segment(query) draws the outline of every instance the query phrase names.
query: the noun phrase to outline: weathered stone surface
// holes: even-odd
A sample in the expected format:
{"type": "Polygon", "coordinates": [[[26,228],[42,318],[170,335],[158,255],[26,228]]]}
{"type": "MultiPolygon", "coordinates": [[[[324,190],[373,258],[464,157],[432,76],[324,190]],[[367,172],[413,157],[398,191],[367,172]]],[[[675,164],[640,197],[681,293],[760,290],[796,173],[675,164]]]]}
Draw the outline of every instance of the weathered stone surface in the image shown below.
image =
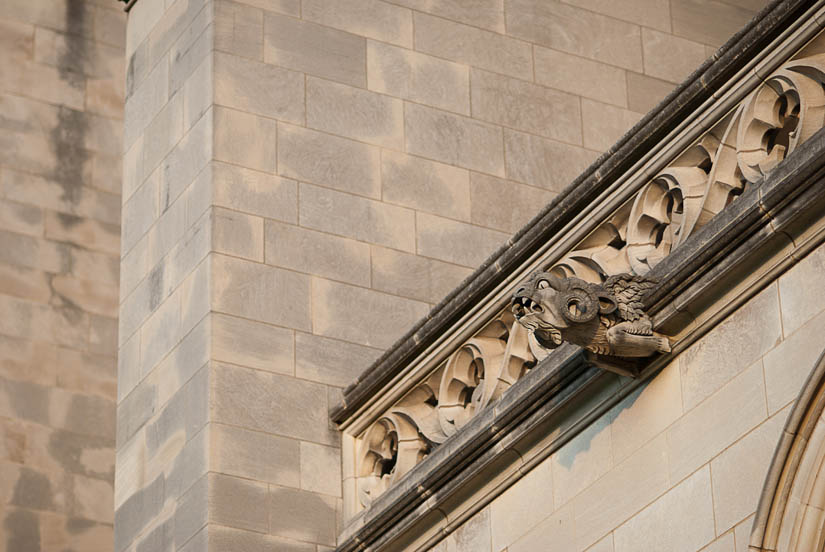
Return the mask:
{"type": "Polygon", "coordinates": [[[268,485],[244,479],[214,473],[209,475],[208,494],[210,520],[221,524],[261,532],[267,532],[269,528],[268,510],[260,506],[266,503],[268,495],[268,485]]]}
{"type": "Polygon", "coordinates": [[[274,534],[304,541],[308,541],[334,545],[336,536],[336,503],[334,498],[304,491],[272,486],[270,490],[269,510],[270,520],[270,532],[274,534]]]}
{"type": "Polygon", "coordinates": [[[615,552],[627,552],[638,550],[641,541],[652,550],[671,550],[675,552],[690,552],[698,549],[712,540],[715,535],[714,520],[714,503],[711,494],[711,484],[710,469],[706,467],[690,476],[622,525],[614,533],[615,552]],[[672,523],[676,519],[680,519],[682,523],[672,523]]]}
{"type": "Polygon", "coordinates": [[[647,113],[662,101],[674,88],[672,84],[664,81],[633,72],[627,72],[627,88],[628,108],[632,111],[639,113],[647,113]]]}
{"type": "Polygon", "coordinates": [[[393,4],[377,0],[359,0],[345,5],[335,0],[308,0],[303,3],[302,10],[302,17],[307,20],[346,31],[358,35],[406,47],[412,47],[412,12],[393,4]]]}
{"type": "Polygon", "coordinates": [[[282,552],[316,552],[316,546],[310,543],[280,538],[218,525],[209,525],[208,544],[204,543],[202,548],[193,548],[191,552],[208,549],[217,552],[233,552],[240,549],[246,552],[268,552],[275,550],[282,552]]]}
{"type": "Polygon", "coordinates": [[[212,359],[282,374],[294,374],[294,365],[293,331],[241,318],[214,314],[212,321],[212,359]]]}
{"type": "Polygon", "coordinates": [[[466,115],[470,115],[470,104],[469,69],[463,65],[443,60],[427,55],[373,41],[368,41],[367,47],[368,89],[466,115]]]}
{"type": "Polygon", "coordinates": [[[291,225],[278,223],[273,221],[266,221],[266,247],[265,262],[272,265],[367,287],[370,285],[370,246],[364,243],[291,225]]]}
{"type": "Polygon", "coordinates": [[[377,147],[296,126],[281,124],[279,128],[278,159],[280,174],[307,182],[377,199],[381,198],[381,153],[377,147]]]}
{"type": "Polygon", "coordinates": [[[257,171],[222,163],[213,163],[213,168],[214,204],[220,206],[272,219],[293,223],[297,222],[297,182],[257,171]]]}
{"type": "Polygon", "coordinates": [[[505,0],[505,7],[507,14],[507,28],[508,34],[548,47],[637,71],[642,69],[642,53],[640,43],[640,30],[638,26],[626,23],[553,0],[505,0]]]}
{"type": "Polygon", "coordinates": [[[539,549],[548,542],[553,542],[556,546],[575,550],[576,544],[575,522],[572,507],[567,506],[556,511],[535,526],[526,534],[507,548],[508,552],[529,552],[539,549]]]}
{"type": "Polygon", "coordinates": [[[582,117],[578,98],[569,94],[487,72],[474,69],[472,73],[472,112],[474,117],[512,128],[529,132],[573,144],[581,144],[580,128],[582,117]]]}
{"type": "Polygon", "coordinates": [[[402,100],[345,85],[316,78],[308,78],[306,95],[307,115],[307,126],[316,129],[396,150],[402,150],[404,141],[404,112],[402,100]]]}
{"type": "Polygon", "coordinates": [[[610,426],[611,418],[606,416],[595,422],[556,452],[549,460],[552,471],[554,484],[553,489],[553,501],[556,508],[561,507],[611,469],[613,465],[612,446],[612,430],[610,426]]]}
{"type": "Polygon", "coordinates": [[[642,42],[644,50],[644,71],[647,75],[675,83],[680,83],[704,61],[706,57],[704,48],[701,44],[667,34],[647,29],[642,29],[642,42]]]}
{"type": "Polygon", "coordinates": [[[618,19],[667,32],[671,30],[671,24],[670,20],[671,14],[670,3],[666,0],[629,0],[621,2],[615,2],[611,0],[561,0],[565,3],[573,5],[618,19]]]}
{"type": "Polygon", "coordinates": [[[343,341],[318,336],[297,331],[295,335],[295,375],[300,378],[339,387],[344,387],[350,383],[368,366],[380,355],[381,350],[357,345],[343,341]]]}
{"type": "Polygon", "coordinates": [[[211,428],[210,459],[212,467],[220,473],[297,488],[300,484],[300,471],[299,467],[300,449],[298,441],[258,431],[252,431],[237,427],[214,424],[211,428]]]}
{"type": "Polygon", "coordinates": [[[223,1],[216,4],[215,9],[215,20],[214,43],[216,49],[247,58],[263,60],[263,12],[250,6],[228,1],[223,1]]]}
{"type": "Polygon", "coordinates": [[[366,41],[363,37],[316,24],[277,14],[267,13],[264,19],[264,59],[268,63],[355,86],[366,87],[366,41]]]}
{"type": "Polygon", "coordinates": [[[502,144],[502,132],[500,128],[469,118],[415,104],[407,104],[405,111],[405,128],[407,152],[446,163],[504,177],[504,154],[502,144]]]}
{"type": "Polygon", "coordinates": [[[471,274],[472,269],[380,247],[372,246],[372,287],[377,290],[430,303],[438,303],[463,280],[471,274]]]}
{"type": "Polygon", "coordinates": [[[591,163],[597,158],[598,152],[506,129],[504,135],[506,159],[506,174],[508,179],[514,180],[558,192],[568,185],[591,163]]]}
{"type": "Polygon", "coordinates": [[[586,99],[582,99],[583,141],[585,148],[597,151],[606,151],[638,121],[642,115],[631,111],[586,99]]]}
{"type": "Polygon", "coordinates": [[[555,50],[534,46],[536,82],[549,87],[622,107],[627,106],[628,99],[626,83],[626,71],[616,67],[555,50]]]}
{"type": "Polygon", "coordinates": [[[789,336],[815,315],[825,309],[825,285],[818,276],[825,268],[825,248],[820,247],[813,251],[785,274],[781,276],[778,283],[781,306],[782,324],[785,336],[789,336]]]}
{"type": "Polygon", "coordinates": [[[415,227],[414,212],[407,209],[327,189],[301,183],[300,188],[301,199],[299,217],[301,225],[309,228],[411,252],[415,250],[415,227]]]}
{"type": "Polygon", "coordinates": [[[260,262],[264,259],[264,222],[262,218],[226,209],[215,208],[212,213],[213,226],[212,231],[213,246],[215,251],[260,262]]]}
{"type": "Polygon", "coordinates": [[[672,4],[672,17],[674,34],[707,44],[715,46],[720,46],[725,42],[750,19],[755,15],[755,10],[760,9],[765,5],[764,1],[743,5],[734,1],[730,2],[691,0],[681,0],[672,4]]]}
{"type": "Polygon", "coordinates": [[[504,244],[509,236],[504,233],[423,213],[417,213],[417,241],[419,254],[459,265],[470,267],[478,265],[490,255],[495,249],[504,244]],[[466,246],[458,249],[453,246],[457,243],[462,243],[466,246]]]}
{"type": "Polygon", "coordinates": [[[216,311],[273,324],[308,330],[310,329],[310,282],[307,276],[252,262],[219,255],[215,255],[213,262],[213,304],[216,311]]]}
{"type": "Polygon", "coordinates": [[[551,463],[544,462],[532,470],[496,499],[489,509],[489,520],[492,546],[493,550],[499,551],[509,546],[546,516],[547,509],[535,505],[546,504],[547,499],[554,494],[554,485],[551,463]]]}
{"type": "Polygon", "coordinates": [[[216,104],[261,116],[303,124],[304,116],[304,79],[302,74],[268,64],[222,53],[216,53],[214,59],[214,96],[216,104]]]}
{"type": "Polygon", "coordinates": [[[274,173],[276,169],[277,153],[277,125],[275,121],[243,112],[229,109],[214,108],[214,159],[248,168],[270,173],[274,173]]]}
{"type": "Polygon", "coordinates": [[[471,222],[478,225],[506,232],[515,232],[524,226],[541,210],[550,202],[554,194],[545,190],[482,174],[470,172],[470,188],[471,222]]]}
{"type": "Polygon", "coordinates": [[[300,470],[301,488],[308,491],[341,497],[341,449],[307,442],[300,442],[300,470]]]}
{"type": "Polygon", "coordinates": [[[313,283],[313,325],[314,333],[372,347],[384,348],[389,346],[413,324],[425,315],[428,309],[425,303],[401,298],[370,290],[324,280],[316,279],[313,283]],[[358,305],[358,309],[353,309],[351,305],[358,305]],[[393,312],[391,318],[385,315],[393,312]]]}
{"type": "Polygon", "coordinates": [[[414,16],[414,38],[416,50],[483,69],[527,80],[532,80],[533,64],[530,44],[503,35],[424,14],[415,11],[414,16]]]}

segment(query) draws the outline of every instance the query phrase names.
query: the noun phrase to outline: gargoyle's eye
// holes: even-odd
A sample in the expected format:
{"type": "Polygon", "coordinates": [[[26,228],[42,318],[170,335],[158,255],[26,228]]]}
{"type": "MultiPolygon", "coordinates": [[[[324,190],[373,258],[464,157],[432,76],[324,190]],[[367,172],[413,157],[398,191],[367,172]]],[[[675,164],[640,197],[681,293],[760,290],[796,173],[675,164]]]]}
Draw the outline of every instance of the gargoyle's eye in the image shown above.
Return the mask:
{"type": "Polygon", "coordinates": [[[548,281],[543,279],[538,281],[537,286],[538,289],[545,289],[550,287],[550,285],[548,281]]]}

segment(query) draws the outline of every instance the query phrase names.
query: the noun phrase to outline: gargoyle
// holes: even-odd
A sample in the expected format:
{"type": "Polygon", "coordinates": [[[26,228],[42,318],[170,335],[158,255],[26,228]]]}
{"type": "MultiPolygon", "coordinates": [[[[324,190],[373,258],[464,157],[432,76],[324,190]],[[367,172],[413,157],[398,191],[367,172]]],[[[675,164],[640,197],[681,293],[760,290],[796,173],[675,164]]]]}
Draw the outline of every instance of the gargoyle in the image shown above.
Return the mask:
{"type": "Polygon", "coordinates": [[[555,348],[565,341],[578,345],[598,355],[610,355],[622,357],[645,357],[657,352],[671,352],[669,338],[653,332],[651,319],[644,313],[641,298],[656,283],[644,277],[622,274],[608,277],[603,284],[593,284],[574,277],[560,278],[547,272],[538,272],[519,286],[512,299],[511,308],[518,322],[527,328],[541,347],[548,349],[555,348]]]}

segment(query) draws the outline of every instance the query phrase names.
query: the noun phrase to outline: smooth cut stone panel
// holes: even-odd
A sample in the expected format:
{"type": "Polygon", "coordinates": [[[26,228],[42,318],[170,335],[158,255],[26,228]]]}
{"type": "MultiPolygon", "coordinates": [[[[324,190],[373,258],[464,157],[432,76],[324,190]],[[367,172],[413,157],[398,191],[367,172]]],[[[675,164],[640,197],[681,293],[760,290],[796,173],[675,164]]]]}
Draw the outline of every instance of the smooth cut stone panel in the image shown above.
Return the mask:
{"type": "Polygon", "coordinates": [[[425,303],[397,297],[375,291],[319,279],[314,279],[313,284],[313,326],[315,334],[339,339],[371,347],[386,348],[426,314],[429,308],[425,303]]]}
{"type": "Polygon", "coordinates": [[[367,287],[370,285],[370,246],[365,243],[274,221],[266,221],[265,234],[266,240],[265,262],[268,264],[367,287]]]}
{"type": "Polygon", "coordinates": [[[536,46],[534,50],[535,60],[536,82],[539,84],[621,107],[627,107],[626,70],[555,50],[536,46]]]}
{"type": "Polygon", "coordinates": [[[219,363],[213,363],[210,377],[211,393],[211,414],[215,422],[302,440],[326,444],[337,444],[339,437],[335,431],[330,429],[325,407],[327,393],[326,386],[272,373],[219,363]]]}
{"type": "Polygon", "coordinates": [[[626,0],[618,2],[614,0],[561,0],[565,3],[602,14],[611,17],[667,32],[671,31],[670,10],[670,0],[626,0]]]}
{"type": "Polygon", "coordinates": [[[339,29],[358,35],[409,48],[412,48],[412,11],[390,3],[378,0],[360,0],[349,2],[342,2],[338,0],[304,0],[302,8],[303,19],[339,29]]]}
{"type": "Polygon", "coordinates": [[[647,113],[659,104],[668,94],[674,90],[673,84],[668,82],[633,72],[627,72],[627,88],[628,108],[632,111],[640,113],[647,113]]]}
{"type": "Polygon", "coordinates": [[[598,152],[542,138],[536,136],[505,129],[504,134],[506,158],[506,170],[507,178],[556,192],[561,191],[583,172],[598,156],[598,152]]]}
{"type": "Polygon", "coordinates": [[[285,124],[279,124],[278,162],[280,174],[310,183],[377,199],[381,197],[380,151],[377,147],[301,127],[285,124]]]}
{"type": "Polygon", "coordinates": [[[299,332],[295,333],[295,346],[296,376],[300,378],[342,388],[348,385],[374,361],[380,356],[381,350],[315,335],[299,332]]]}
{"type": "Polygon", "coordinates": [[[472,73],[472,111],[473,117],[576,145],[582,144],[580,128],[582,118],[579,98],[573,95],[496,74],[474,69],[472,73]]]}
{"type": "Polygon", "coordinates": [[[420,11],[465,24],[492,30],[504,34],[504,12],[502,0],[393,0],[393,2],[420,11]]]}
{"type": "Polygon", "coordinates": [[[264,222],[262,218],[226,209],[215,208],[212,213],[212,230],[213,250],[219,252],[256,261],[263,262],[264,252],[264,222]]]}
{"type": "Polygon", "coordinates": [[[300,487],[304,490],[338,497],[342,496],[341,481],[341,449],[307,442],[300,442],[300,487]]]}
{"type": "Polygon", "coordinates": [[[499,551],[510,545],[553,511],[552,505],[548,500],[553,494],[555,489],[551,463],[547,460],[537,466],[510,487],[494,501],[490,507],[490,522],[493,550],[499,551]]]}
{"type": "Polygon", "coordinates": [[[270,532],[279,536],[331,545],[335,545],[336,533],[336,498],[309,492],[281,487],[271,486],[269,504],[270,532]]]}
{"type": "MultiPolygon", "coordinates": [[[[190,545],[197,537],[190,541],[181,552],[201,552],[205,550],[212,552],[270,552],[274,551],[281,552],[317,552],[316,545],[309,543],[262,534],[213,524],[208,524],[208,541],[203,543],[195,542],[190,551],[190,545]]],[[[207,531],[206,527],[202,532],[207,531]]]]}
{"type": "Polygon", "coordinates": [[[767,413],[762,363],[760,359],[712,396],[678,420],[667,430],[667,435],[671,480],[678,481],[710,460],[768,417],[767,413]],[[727,423],[718,423],[723,419],[727,423]]]}
{"type": "Polygon", "coordinates": [[[584,145],[587,148],[598,151],[606,151],[634,125],[643,115],[625,109],[582,98],[582,110],[584,145]]]}
{"type": "Polygon", "coordinates": [[[474,267],[480,264],[509,238],[508,234],[423,213],[416,213],[417,221],[418,254],[469,267],[474,267]],[[455,244],[463,244],[458,249],[455,244]]]}
{"type": "Polygon", "coordinates": [[[570,504],[554,512],[535,526],[530,531],[508,547],[507,552],[533,552],[544,549],[551,542],[558,550],[576,550],[576,537],[574,511],[570,504]]]}
{"type": "Polygon", "coordinates": [[[737,1],[725,2],[713,0],[681,0],[672,3],[673,33],[690,39],[714,46],[719,46],[725,43],[733,34],[739,30],[767,3],[763,0],[755,4],[736,6],[737,1]]]}
{"type": "Polygon", "coordinates": [[[263,60],[263,12],[250,6],[239,3],[224,1],[215,5],[214,32],[214,43],[215,49],[251,59],[263,60]]]}
{"type": "Polygon", "coordinates": [[[212,314],[212,359],[272,372],[290,375],[294,374],[294,360],[293,331],[250,320],[219,314],[212,314]]]}
{"type": "Polygon", "coordinates": [[[382,169],[383,201],[456,219],[468,221],[470,216],[469,172],[466,170],[416,157],[385,150],[382,154],[382,169]]]}
{"type": "Polygon", "coordinates": [[[524,226],[541,210],[548,204],[555,194],[546,190],[509,181],[495,177],[472,172],[470,176],[471,223],[505,232],[515,232],[524,226]]]}
{"type": "Polygon", "coordinates": [[[213,201],[215,205],[285,222],[297,223],[297,185],[295,181],[262,172],[222,163],[216,161],[213,165],[213,201]]]}
{"type": "Polygon", "coordinates": [[[504,155],[501,129],[480,121],[415,104],[406,104],[405,115],[407,152],[446,163],[504,177],[504,155]]]}
{"type": "Polygon", "coordinates": [[[300,224],[306,227],[410,252],[415,251],[415,225],[414,212],[404,208],[340,192],[306,184],[300,184],[300,224]]]}
{"type": "Polygon", "coordinates": [[[779,304],[776,287],[774,283],[754,297],[750,301],[713,329],[681,355],[681,364],[684,410],[688,411],[781,342],[782,338],[782,329],[779,318],[779,304]]]}
{"type": "Polygon", "coordinates": [[[388,148],[399,150],[403,149],[404,117],[403,102],[399,99],[325,80],[313,78],[307,78],[307,126],[319,130],[388,148]]]}
{"type": "Polygon", "coordinates": [[[274,173],[276,169],[277,151],[276,143],[277,139],[277,123],[273,120],[237,110],[214,107],[214,156],[216,160],[269,173],[274,173]]]}
{"type": "Polygon", "coordinates": [[[647,29],[642,29],[642,40],[644,52],[644,71],[647,75],[675,83],[679,83],[692,73],[706,58],[705,47],[701,44],[671,35],[647,29]]]}
{"type": "Polygon", "coordinates": [[[300,471],[299,467],[300,445],[299,441],[270,434],[216,423],[210,426],[210,465],[213,470],[224,474],[297,488],[300,483],[300,471]]]}
{"type": "Polygon", "coordinates": [[[219,312],[292,328],[308,330],[311,328],[310,316],[309,277],[304,275],[249,261],[218,255],[213,257],[213,285],[214,309],[219,312]]]}
{"type": "Polygon", "coordinates": [[[267,13],[264,20],[264,59],[267,63],[344,83],[354,86],[366,87],[366,38],[328,27],[282,15],[267,13]]]}
{"type": "Polygon", "coordinates": [[[553,499],[555,507],[559,508],[568,502],[575,496],[611,469],[613,465],[611,430],[610,426],[611,418],[604,416],[585,429],[560,449],[549,459],[553,473],[553,499]]]}
{"type": "Polygon", "coordinates": [[[614,531],[615,552],[638,552],[641,543],[650,550],[666,550],[670,552],[694,552],[715,538],[713,502],[711,487],[710,469],[706,466],[689,477],[614,531]]]}
{"type": "Polygon", "coordinates": [[[466,115],[470,114],[469,68],[464,65],[440,59],[424,54],[370,40],[367,46],[368,80],[368,89],[466,115]]]}
{"type": "Polygon", "coordinates": [[[794,332],[810,319],[825,309],[825,280],[821,276],[825,271],[825,247],[821,246],[809,254],[779,279],[779,288],[783,329],[786,336],[794,332]]]}
{"type": "Polygon", "coordinates": [[[552,0],[505,0],[505,7],[507,15],[507,34],[558,50],[632,70],[642,71],[642,56],[639,26],[621,21],[552,0]]]}
{"type": "Polygon", "coordinates": [[[267,532],[269,523],[268,512],[260,505],[266,503],[268,495],[268,488],[267,484],[211,472],[209,476],[208,492],[209,510],[209,520],[214,523],[261,532],[267,532]]]}
{"type": "Polygon", "coordinates": [[[514,39],[503,35],[416,12],[414,16],[415,42],[416,50],[436,56],[483,69],[527,80],[532,80],[533,74],[532,49],[529,43],[514,39]]]}
{"type": "Polygon", "coordinates": [[[461,282],[473,272],[470,268],[460,266],[376,246],[372,246],[372,288],[392,294],[435,304],[439,302],[461,282]]]}
{"type": "Polygon", "coordinates": [[[302,124],[304,120],[304,76],[297,72],[288,70],[268,64],[216,51],[214,58],[213,80],[215,104],[271,118],[302,124]]]}

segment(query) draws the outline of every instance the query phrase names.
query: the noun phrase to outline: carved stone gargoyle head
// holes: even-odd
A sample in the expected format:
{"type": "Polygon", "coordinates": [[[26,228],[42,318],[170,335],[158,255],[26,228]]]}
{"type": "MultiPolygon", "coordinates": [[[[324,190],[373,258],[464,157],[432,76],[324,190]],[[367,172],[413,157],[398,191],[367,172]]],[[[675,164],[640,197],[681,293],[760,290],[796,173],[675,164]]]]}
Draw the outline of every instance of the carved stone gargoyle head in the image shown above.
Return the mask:
{"type": "Polygon", "coordinates": [[[519,286],[511,301],[511,309],[517,320],[530,331],[538,344],[543,348],[552,349],[566,341],[580,346],[596,354],[626,357],[645,357],[657,352],[670,352],[670,344],[667,338],[652,331],[652,323],[642,308],[641,298],[656,283],[643,277],[624,274],[609,277],[603,284],[593,284],[574,277],[561,278],[546,272],[536,272],[530,279],[519,286]]]}

